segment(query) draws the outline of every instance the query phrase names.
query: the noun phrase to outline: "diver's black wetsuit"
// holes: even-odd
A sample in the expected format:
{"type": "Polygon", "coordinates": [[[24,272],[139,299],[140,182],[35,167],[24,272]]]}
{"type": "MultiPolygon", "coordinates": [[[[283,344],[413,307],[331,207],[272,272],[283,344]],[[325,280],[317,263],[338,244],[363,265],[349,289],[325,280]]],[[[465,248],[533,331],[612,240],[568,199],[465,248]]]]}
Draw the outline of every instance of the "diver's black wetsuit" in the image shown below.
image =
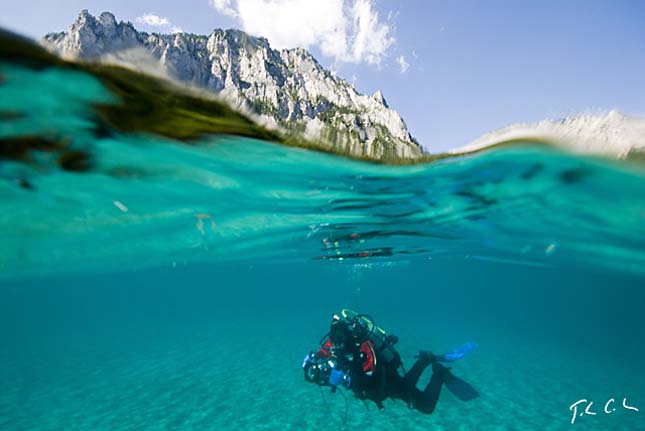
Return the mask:
{"type": "Polygon", "coordinates": [[[435,410],[443,384],[454,378],[448,369],[439,363],[436,356],[426,351],[419,351],[418,359],[404,376],[398,371],[402,369],[400,356],[393,346],[398,340],[396,336],[390,335],[385,336],[385,331],[374,326],[372,318],[365,319],[364,315],[357,315],[351,320],[343,310],[343,319],[334,314],[330,327],[330,332],[316,354],[312,353],[304,359],[303,366],[306,380],[322,385],[329,384],[335,387],[341,385],[350,388],[358,398],[372,400],[382,410],[385,398],[401,399],[411,407],[423,413],[430,414],[435,410]],[[424,370],[432,364],[433,373],[430,380],[423,391],[416,386],[424,370]],[[368,322],[372,326],[367,325],[364,320],[368,322]]]}
{"type": "Polygon", "coordinates": [[[405,376],[401,376],[396,368],[385,366],[379,368],[373,376],[366,376],[357,370],[351,373],[352,377],[352,388],[359,398],[366,398],[375,402],[380,409],[384,408],[382,402],[387,397],[407,401],[409,407],[416,409],[423,413],[429,414],[434,411],[443,385],[450,373],[449,369],[425,356],[419,358],[405,376]],[[416,385],[422,373],[432,362],[433,368],[433,373],[429,382],[422,392],[416,385]]]}

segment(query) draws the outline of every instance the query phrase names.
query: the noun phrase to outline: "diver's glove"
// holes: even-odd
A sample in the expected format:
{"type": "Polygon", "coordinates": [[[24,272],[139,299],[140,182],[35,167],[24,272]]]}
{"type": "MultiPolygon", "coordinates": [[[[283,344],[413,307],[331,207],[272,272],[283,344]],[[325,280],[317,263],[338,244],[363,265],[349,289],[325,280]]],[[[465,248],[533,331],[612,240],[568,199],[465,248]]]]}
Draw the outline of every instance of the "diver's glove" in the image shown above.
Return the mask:
{"type": "Polygon", "coordinates": [[[343,387],[349,388],[351,383],[351,378],[349,373],[345,373],[339,369],[335,368],[331,370],[329,382],[332,387],[341,386],[345,386],[343,387]]]}

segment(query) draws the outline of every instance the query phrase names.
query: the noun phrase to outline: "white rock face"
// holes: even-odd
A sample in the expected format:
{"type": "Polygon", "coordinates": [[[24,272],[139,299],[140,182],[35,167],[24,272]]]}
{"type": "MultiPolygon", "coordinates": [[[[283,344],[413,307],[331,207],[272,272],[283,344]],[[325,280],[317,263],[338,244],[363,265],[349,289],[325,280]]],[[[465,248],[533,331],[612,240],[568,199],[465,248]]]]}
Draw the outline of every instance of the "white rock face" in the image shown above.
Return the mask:
{"type": "Polygon", "coordinates": [[[240,109],[255,113],[263,124],[276,127],[320,141],[322,145],[355,155],[379,159],[385,157],[415,158],[422,154],[421,148],[411,136],[399,114],[388,107],[380,90],[371,96],[359,94],[350,84],[326,70],[304,49],[273,50],[265,38],[257,38],[237,30],[214,30],[209,37],[184,33],[168,34],[149,34],[137,31],[131,23],[118,22],[110,12],[104,12],[96,19],[84,9],[67,32],[47,34],[41,42],[45,47],[66,57],[94,60],[118,59],[118,62],[137,67],[133,59],[142,57],[125,54],[144,50],[164,68],[172,78],[214,91],[240,109]]]}
{"type": "Polygon", "coordinates": [[[632,153],[645,152],[645,119],[626,116],[614,110],[604,115],[583,115],[556,120],[545,120],[535,123],[517,124],[509,126],[485,135],[466,146],[452,150],[451,153],[461,153],[474,151],[512,140],[534,140],[545,141],[575,153],[596,155],[614,158],[625,158],[632,153]]]}

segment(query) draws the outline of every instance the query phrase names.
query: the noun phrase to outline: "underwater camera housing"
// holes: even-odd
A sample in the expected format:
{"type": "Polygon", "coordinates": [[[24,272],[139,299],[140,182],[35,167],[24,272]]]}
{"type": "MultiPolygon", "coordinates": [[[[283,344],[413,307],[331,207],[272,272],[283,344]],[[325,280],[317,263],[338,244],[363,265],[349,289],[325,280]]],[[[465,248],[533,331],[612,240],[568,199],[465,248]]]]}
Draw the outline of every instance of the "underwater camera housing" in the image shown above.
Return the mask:
{"type": "Polygon", "coordinates": [[[304,358],[302,366],[305,380],[323,386],[331,385],[329,383],[332,370],[337,366],[335,359],[323,358],[317,358],[313,352],[311,352],[304,358]]]}

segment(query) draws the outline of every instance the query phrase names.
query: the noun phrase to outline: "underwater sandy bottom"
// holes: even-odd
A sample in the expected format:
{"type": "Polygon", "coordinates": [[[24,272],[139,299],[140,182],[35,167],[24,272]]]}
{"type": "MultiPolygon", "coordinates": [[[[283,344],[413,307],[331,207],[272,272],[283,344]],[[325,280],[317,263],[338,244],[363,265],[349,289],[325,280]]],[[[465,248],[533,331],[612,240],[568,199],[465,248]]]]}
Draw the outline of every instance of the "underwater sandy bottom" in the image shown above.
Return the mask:
{"type": "MultiPolygon", "coordinates": [[[[3,430],[143,430],[172,429],[205,430],[272,429],[305,430],[340,429],[346,407],[342,397],[304,382],[299,368],[301,357],[309,348],[304,341],[314,341],[316,334],[294,328],[294,322],[272,319],[269,329],[266,322],[248,319],[241,325],[221,321],[216,327],[188,328],[173,333],[139,334],[123,341],[109,334],[97,334],[94,341],[75,346],[48,346],[51,351],[22,363],[17,361],[4,370],[3,389],[0,399],[1,424],[3,430]]],[[[408,429],[468,430],[535,429],[569,429],[568,405],[579,398],[621,396],[605,388],[618,388],[643,400],[643,378],[630,379],[630,370],[619,369],[582,358],[564,357],[544,346],[518,345],[516,339],[508,346],[509,340],[479,337],[483,347],[454,367],[455,372],[475,385],[481,392],[481,398],[465,404],[444,390],[435,414],[428,416],[409,410],[401,401],[388,401],[383,413],[349,395],[347,426],[371,430],[408,429]],[[594,391],[589,391],[589,373],[595,376],[594,391]],[[596,375],[599,368],[611,368],[610,375],[596,375]]],[[[642,423],[641,413],[618,411],[611,417],[580,417],[574,428],[589,430],[637,430],[642,423]]],[[[405,362],[411,364],[412,347],[405,341],[405,362]]]]}
{"type": "MultiPolygon", "coordinates": [[[[23,286],[2,286],[3,304],[13,310],[10,316],[3,310],[3,344],[0,350],[0,430],[337,430],[343,427],[345,400],[304,381],[300,367],[303,356],[315,347],[325,332],[335,305],[363,306],[400,337],[399,349],[407,366],[412,366],[412,357],[420,347],[444,352],[466,341],[476,341],[481,347],[454,365],[454,372],[471,383],[481,392],[481,398],[465,404],[444,389],[435,413],[429,416],[408,409],[404,402],[387,400],[384,413],[348,394],[346,429],[379,430],[405,429],[462,430],[640,430],[645,416],[645,376],[636,357],[622,357],[613,344],[595,351],[593,338],[580,338],[563,327],[561,337],[555,337],[558,328],[532,327],[528,323],[485,313],[460,315],[447,303],[443,313],[388,309],[388,302],[397,306],[397,299],[325,296],[317,303],[298,289],[275,295],[239,291],[228,296],[216,290],[193,291],[186,286],[123,286],[116,289],[82,286],[67,289],[61,280],[56,284],[41,282],[27,295],[23,286]],[[598,410],[613,396],[619,406],[623,396],[642,409],[639,413],[620,409],[613,413],[581,417],[572,426],[569,405],[581,398],[593,399],[598,410]]],[[[429,379],[429,372],[422,377],[422,385],[429,379]]],[[[643,340],[639,332],[635,344],[643,340]]]]}

